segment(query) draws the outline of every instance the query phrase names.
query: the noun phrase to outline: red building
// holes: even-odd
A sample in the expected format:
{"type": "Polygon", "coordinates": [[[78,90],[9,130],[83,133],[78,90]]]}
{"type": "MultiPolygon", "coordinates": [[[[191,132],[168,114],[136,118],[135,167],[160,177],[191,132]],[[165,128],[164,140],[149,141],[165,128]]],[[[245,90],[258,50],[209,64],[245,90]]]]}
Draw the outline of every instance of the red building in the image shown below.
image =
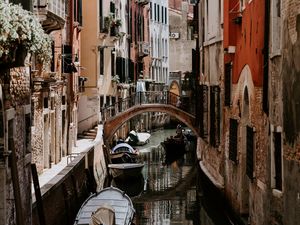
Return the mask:
{"type": "Polygon", "coordinates": [[[236,84],[244,67],[248,65],[251,71],[253,81],[255,86],[262,86],[263,78],[264,48],[265,22],[264,18],[265,16],[265,4],[261,1],[254,0],[247,3],[242,4],[240,0],[233,0],[229,1],[224,1],[224,54],[225,64],[232,62],[232,82],[236,84]]]}

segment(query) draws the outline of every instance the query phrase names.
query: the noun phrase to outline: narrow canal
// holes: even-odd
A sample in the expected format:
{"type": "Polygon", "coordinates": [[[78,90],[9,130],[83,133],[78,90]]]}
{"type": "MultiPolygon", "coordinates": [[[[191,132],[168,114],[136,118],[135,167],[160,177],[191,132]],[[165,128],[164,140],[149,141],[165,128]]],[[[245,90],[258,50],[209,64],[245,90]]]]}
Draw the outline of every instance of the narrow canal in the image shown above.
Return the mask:
{"type": "Polygon", "coordinates": [[[132,199],[136,210],[135,225],[171,225],[175,224],[192,225],[221,225],[234,224],[227,217],[224,209],[225,207],[221,200],[204,184],[206,180],[201,180],[201,173],[199,169],[195,154],[195,145],[191,143],[189,151],[183,157],[178,159],[170,164],[165,164],[165,154],[163,149],[159,143],[166,138],[175,134],[175,130],[161,130],[153,133],[148,144],[139,148],[145,164],[141,176],[135,179],[119,182],[113,180],[111,185],[116,186],[126,192],[132,199]]]}

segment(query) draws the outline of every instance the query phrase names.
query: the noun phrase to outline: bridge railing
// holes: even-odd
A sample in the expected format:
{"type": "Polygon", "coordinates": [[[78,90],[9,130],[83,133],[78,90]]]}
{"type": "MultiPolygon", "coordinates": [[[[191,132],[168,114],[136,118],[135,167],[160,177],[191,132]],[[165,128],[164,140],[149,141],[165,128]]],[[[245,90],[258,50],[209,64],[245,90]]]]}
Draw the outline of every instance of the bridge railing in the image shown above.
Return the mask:
{"type": "Polygon", "coordinates": [[[118,113],[123,112],[136,105],[151,104],[159,104],[172,105],[176,107],[178,107],[188,112],[190,110],[182,108],[182,101],[181,97],[171,92],[167,91],[146,91],[144,92],[137,92],[126,98],[122,99],[122,101],[115,102],[114,104],[106,106],[101,109],[102,119],[104,121],[108,119],[117,115],[118,113]]]}

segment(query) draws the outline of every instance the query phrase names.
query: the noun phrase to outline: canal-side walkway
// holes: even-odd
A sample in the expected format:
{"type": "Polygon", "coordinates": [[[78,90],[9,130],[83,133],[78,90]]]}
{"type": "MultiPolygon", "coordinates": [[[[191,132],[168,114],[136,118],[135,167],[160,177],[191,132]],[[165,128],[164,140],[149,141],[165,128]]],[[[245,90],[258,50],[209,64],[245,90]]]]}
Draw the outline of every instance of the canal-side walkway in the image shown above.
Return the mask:
{"type": "MultiPolygon", "coordinates": [[[[77,157],[85,154],[91,150],[93,148],[100,142],[102,142],[102,135],[103,125],[98,125],[98,131],[97,135],[95,139],[80,139],[76,141],[76,146],[74,146],[72,150],[72,154],[64,157],[62,157],[61,161],[50,168],[49,169],[45,169],[39,176],[39,184],[41,190],[45,185],[50,186],[52,182],[53,184],[57,182],[57,179],[53,179],[57,176],[77,157]]],[[[34,194],[34,189],[32,183],[32,194],[34,194]]]]}

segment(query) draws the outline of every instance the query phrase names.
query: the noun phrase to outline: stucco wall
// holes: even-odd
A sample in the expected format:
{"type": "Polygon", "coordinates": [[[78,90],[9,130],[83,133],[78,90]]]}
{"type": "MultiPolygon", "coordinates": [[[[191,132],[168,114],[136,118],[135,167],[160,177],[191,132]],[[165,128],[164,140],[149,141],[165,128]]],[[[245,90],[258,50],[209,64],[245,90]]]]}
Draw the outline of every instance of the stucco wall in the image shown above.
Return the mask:
{"type": "Polygon", "coordinates": [[[300,2],[296,0],[287,0],[282,2],[282,46],[281,55],[282,63],[278,64],[276,69],[280,71],[280,76],[283,81],[278,83],[282,88],[283,131],[283,173],[284,179],[283,194],[283,218],[284,224],[290,225],[295,224],[295,221],[300,221],[300,183],[299,179],[300,163],[300,107],[299,103],[300,95],[300,60],[299,62],[300,54],[300,2]]]}

